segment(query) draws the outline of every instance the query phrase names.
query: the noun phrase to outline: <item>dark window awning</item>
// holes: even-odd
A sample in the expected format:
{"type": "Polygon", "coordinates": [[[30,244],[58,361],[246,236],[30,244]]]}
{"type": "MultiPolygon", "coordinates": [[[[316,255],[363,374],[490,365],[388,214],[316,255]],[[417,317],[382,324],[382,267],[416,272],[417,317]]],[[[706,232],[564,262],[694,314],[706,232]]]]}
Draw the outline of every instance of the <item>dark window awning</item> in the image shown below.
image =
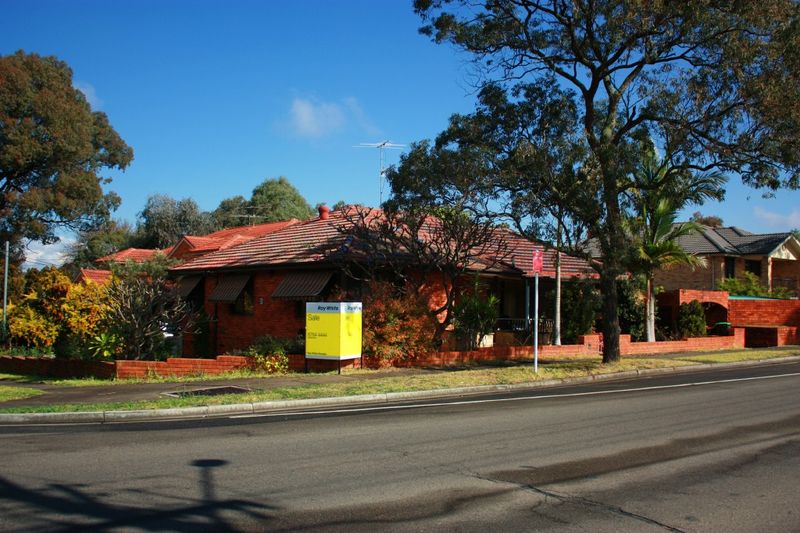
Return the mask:
{"type": "Polygon", "coordinates": [[[319,296],[332,277],[333,271],[306,271],[304,272],[291,272],[287,274],[272,294],[272,298],[276,299],[293,300],[304,300],[319,296]]]}
{"type": "Polygon", "coordinates": [[[202,276],[187,276],[181,278],[178,282],[177,292],[181,299],[186,299],[202,280],[202,276]]]}
{"type": "Polygon", "coordinates": [[[234,303],[250,279],[250,275],[244,274],[242,275],[226,275],[222,276],[217,285],[212,292],[208,299],[212,302],[217,302],[230,303],[234,303]]]}

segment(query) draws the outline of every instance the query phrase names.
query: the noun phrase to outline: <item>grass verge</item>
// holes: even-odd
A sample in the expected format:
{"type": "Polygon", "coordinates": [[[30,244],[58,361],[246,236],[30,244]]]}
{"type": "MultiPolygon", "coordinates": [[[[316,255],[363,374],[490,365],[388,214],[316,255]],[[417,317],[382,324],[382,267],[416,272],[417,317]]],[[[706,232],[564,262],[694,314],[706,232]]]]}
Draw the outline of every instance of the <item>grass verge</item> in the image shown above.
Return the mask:
{"type": "Polygon", "coordinates": [[[40,391],[33,389],[18,387],[0,386],[0,402],[2,402],[32,397],[44,394],[40,391]]]}
{"type": "MultiPolygon", "coordinates": [[[[703,363],[720,363],[751,360],[759,360],[800,355],[800,348],[795,347],[786,349],[736,350],[686,355],[669,358],[627,358],[617,363],[602,365],[599,358],[541,361],[539,374],[535,374],[530,365],[462,368],[410,373],[403,369],[349,371],[341,377],[346,379],[324,383],[306,384],[253,391],[248,393],[216,396],[192,396],[180,398],[163,398],[145,401],[85,404],[69,404],[40,406],[0,407],[0,412],[9,413],[96,411],[115,410],[143,410],[261,402],[275,400],[305,399],[441,389],[487,385],[517,384],[547,380],[554,380],[645,369],[687,366],[703,363]],[[361,376],[371,379],[352,379],[361,376]]],[[[111,382],[102,380],[48,380],[47,383],[76,386],[87,385],[107,385],[113,383],[153,383],[155,380],[124,380],[111,382]]],[[[159,378],[158,382],[200,382],[237,377],[262,377],[251,373],[235,373],[222,376],[202,376],[178,379],[159,378]]],[[[17,390],[22,389],[17,387],[0,387],[17,390]]]]}
{"type": "MultiPolygon", "coordinates": [[[[624,360],[616,364],[602,365],[598,359],[543,362],[537,375],[529,365],[492,368],[474,368],[410,374],[402,373],[369,379],[341,381],[276,388],[240,394],[212,396],[191,396],[180,398],[165,398],[148,401],[18,407],[0,408],[0,412],[8,413],[55,412],[156,409],[259,402],[274,400],[302,399],[427,390],[434,390],[485,385],[514,384],[583,376],[594,374],[607,374],[639,369],[676,366],[674,362],[661,359],[646,359],[624,360]]],[[[350,372],[349,377],[363,372],[350,372]]]]}

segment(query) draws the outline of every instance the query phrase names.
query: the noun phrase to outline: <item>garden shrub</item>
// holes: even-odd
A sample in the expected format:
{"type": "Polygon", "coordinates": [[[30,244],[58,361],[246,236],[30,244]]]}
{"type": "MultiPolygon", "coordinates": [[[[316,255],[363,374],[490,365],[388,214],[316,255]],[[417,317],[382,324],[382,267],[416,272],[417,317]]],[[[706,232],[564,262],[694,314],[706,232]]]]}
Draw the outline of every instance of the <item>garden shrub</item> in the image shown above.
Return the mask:
{"type": "Polygon", "coordinates": [[[399,360],[411,360],[429,353],[434,350],[434,340],[436,329],[435,319],[431,314],[426,299],[409,288],[399,288],[388,282],[380,281],[369,281],[364,292],[362,347],[365,354],[384,362],[399,360]]]}
{"type": "Polygon", "coordinates": [[[731,295],[742,296],[765,297],[783,299],[788,299],[791,295],[788,289],[781,287],[777,287],[770,291],[766,286],[762,285],[758,276],[751,272],[744,272],[741,276],[733,278],[726,278],[718,283],[718,290],[726,291],[731,295]]]}
{"type": "Polygon", "coordinates": [[[644,340],[645,334],[645,304],[643,295],[646,288],[646,282],[640,277],[621,280],[617,282],[618,294],[618,313],[621,332],[630,334],[631,340],[636,341],[644,340]]]}
{"type": "Polygon", "coordinates": [[[265,335],[256,339],[249,347],[244,350],[242,354],[253,359],[253,365],[254,369],[270,373],[287,373],[289,368],[288,357],[291,348],[293,348],[296,341],[292,339],[285,339],[277,338],[269,335],[265,335]]]}
{"type": "MultiPolygon", "coordinates": [[[[562,282],[561,313],[561,338],[562,344],[576,344],[579,336],[591,333],[600,310],[600,296],[592,281],[584,279],[576,279],[562,282]]],[[[546,316],[551,317],[555,304],[555,291],[549,291],[540,306],[540,310],[544,310],[546,316]]]]}
{"type": "Polygon", "coordinates": [[[456,334],[466,345],[467,349],[472,350],[476,348],[483,337],[493,331],[499,315],[499,299],[493,294],[485,295],[481,294],[481,288],[477,280],[470,293],[461,295],[453,310],[453,324],[456,334]]]}
{"type": "Polygon", "coordinates": [[[678,311],[677,323],[678,333],[681,338],[701,337],[706,335],[706,326],[705,313],[701,303],[695,299],[690,302],[681,304],[678,311]]]}
{"type": "Polygon", "coordinates": [[[53,346],[59,334],[59,326],[32,307],[27,305],[21,305],[10,308],[8,317],[9,339],[13,345],[39,349],[49,348],[53,346]]]}

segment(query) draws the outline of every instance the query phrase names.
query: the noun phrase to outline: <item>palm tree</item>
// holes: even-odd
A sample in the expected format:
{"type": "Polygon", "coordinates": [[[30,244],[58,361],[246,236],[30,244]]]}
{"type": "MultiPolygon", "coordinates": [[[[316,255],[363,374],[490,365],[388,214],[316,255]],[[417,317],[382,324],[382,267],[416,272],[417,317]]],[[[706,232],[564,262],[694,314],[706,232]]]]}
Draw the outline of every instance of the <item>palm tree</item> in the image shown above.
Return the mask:
{"type": "Polygon", "coordinates": [[[668,158],[659,159],[653,146],[649,145],[644,148],[641,161],[635,173],[636,189],[631,192],[630,198],[635,216],[628,220],[629,230],[635,241],[632,268],[645,275],[647,282],[645,298],[646,314],[645,318],[647,342],[655,342],[655,293],[654,278],[656,270],[685,264],[693,268],[705,265],[705,259],[686,252],[678,243],[678,239],[700,230],[701,226],[693,222],[676,223],[678,212],[688,204],[701,204],[707,199],[723,199],[725,176],[717,172],[693,173],[686,169],[673,165],[668,158]]]}
{"type": "Polygon", "coordinates": [[[657,204],[654,209],[645,208],[641,213],[644,224],[636,247],[637,256],[636,261],[639,271],[645,275],[647,281],[645,298],[646,318],[646,333],[648,342],[655,342],[655,286],[654,282],[655,272],[659,269],[669,268],[678,265],[686,265],[692,267],[705,266],[705,259],[685,251],[678,243],[678,239],[684,236],[689,235],[699,230],[700,226],[693,222],[676,223],[677,210],[669,199],[663,198],[657,204]]]}

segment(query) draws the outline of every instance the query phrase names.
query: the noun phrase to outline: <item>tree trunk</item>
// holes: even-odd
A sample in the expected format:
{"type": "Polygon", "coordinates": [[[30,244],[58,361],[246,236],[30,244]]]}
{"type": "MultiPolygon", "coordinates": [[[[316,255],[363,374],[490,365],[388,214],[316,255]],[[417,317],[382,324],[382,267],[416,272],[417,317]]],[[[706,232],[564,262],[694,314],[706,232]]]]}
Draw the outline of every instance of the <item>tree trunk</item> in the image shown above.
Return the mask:
{"type": "Polygon", "coordinates": [[[620,328],[618,313],[618,294],[616,281],[617,275],[617,269],[604,267],[600,275],[600,283],[602,303],[603,363],[617,362],[620,358],[620,346],[619,342],[620,328]]]}
{"type": "Polygon", "coordinates": [[[655,306],[654,283],[652,276],[648,276],[646,290],[646,328],[647,342],[655,342],[655,306]]]}

